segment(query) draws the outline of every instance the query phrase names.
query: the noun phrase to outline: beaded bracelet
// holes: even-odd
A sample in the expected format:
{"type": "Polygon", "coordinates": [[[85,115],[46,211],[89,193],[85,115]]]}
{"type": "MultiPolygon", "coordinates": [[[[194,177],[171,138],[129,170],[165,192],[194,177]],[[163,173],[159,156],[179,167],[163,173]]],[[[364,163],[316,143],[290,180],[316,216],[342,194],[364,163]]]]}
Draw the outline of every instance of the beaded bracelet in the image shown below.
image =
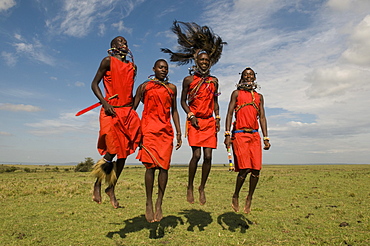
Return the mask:
{"type": "Polygon", "coordinates": [[[187,115],[187,117],[189,120],[193,117],[191,116],[195,117],[194,113],[190,111],[187,115]]]}
{"type": "Polygon", "coordinates": [[[227,136],[231,136],[231,132],[229,131],[225,131],[224,134],[225,138],[227,136]]]}
{"type": "Polygon", "coordinates": [[[263,137],[264,142],[265,140],[269,141],[271,139],[268,137],[263,137]]]}
{"type": "Polygon", "coordinates": [[[216,115],[215,118],[216,119],[222,120],[221,119],[220,115],[216,115]]]}

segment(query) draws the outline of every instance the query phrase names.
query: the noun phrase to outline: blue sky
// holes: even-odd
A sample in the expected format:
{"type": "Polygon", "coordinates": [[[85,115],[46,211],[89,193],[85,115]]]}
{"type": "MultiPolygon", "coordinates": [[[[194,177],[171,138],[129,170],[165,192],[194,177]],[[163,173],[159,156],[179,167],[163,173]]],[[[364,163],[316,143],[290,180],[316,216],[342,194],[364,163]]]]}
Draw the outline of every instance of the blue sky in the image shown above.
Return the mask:
{"type": "MultiPolygon", "coordinates": [[[[212,69],[211,73],[219,78],[221,94],[219,98],[222,129],[219,135],[218,149],[214,151],[213,163],[228,163],[223,143],[224,119],[230,95],[239,79],[239,72],[249,65],[257,72],[257,81],[262,87],[260,91],[265,96],[265,105],[272,148],[264,153],[264,164],[334,163],[369,163],[370,137],[369,104],[370,78],[370,1],[364,0],[264,0],[181,0],[177,1],[163,0],[105,0],[0,0],[0,86],[0,163],[66,163],[83,161],[85,157],[100,158],[96,150],[98,127],[98,109],[76,118],[75,113],[97,101],[90,88],[91,82],[111,40],[118,35],[126,36],[138,67],[138,74],[135,87],[141,83],[151,74],[154,61],[160,58],[168,59],[168,55],[160,52],[163,47],[177,49],[176,37],[170,30],[173,21],[177,20],[209,26],[228,43],[219,62],[212,69]]],[[[187,66],[178,67],[170,63],[170,80],[181,90],[182,79],[187,75],[187,66]]],[[[173,163],[187,163],[192,152],[184,138],[181,150],[173,151],[173,163]]],[[[136,153],[127,158],[129,163],[137,163],[136,153]]],[[[183,110],[179,107],[183,127],[185,118],[183,110]]]]}

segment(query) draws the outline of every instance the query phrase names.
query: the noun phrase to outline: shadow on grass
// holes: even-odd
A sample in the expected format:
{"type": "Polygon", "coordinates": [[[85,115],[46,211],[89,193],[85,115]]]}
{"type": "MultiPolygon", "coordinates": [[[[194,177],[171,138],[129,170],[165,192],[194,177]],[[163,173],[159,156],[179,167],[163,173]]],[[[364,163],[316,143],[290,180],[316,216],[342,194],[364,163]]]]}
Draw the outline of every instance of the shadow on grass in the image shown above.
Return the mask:
{"type": "Polygon", "coordinates": [[[244,215],[235,213],[233,212],[228,212],[218,216],[217,220],[218,224],[222,227],[223,230],[228,230],[232,232],[234,232],[238,229],[240,228],[240,233],[246,233],[246,230],[249,229],[249,225],[253,225],[253,222],[247,219],[244,215]]]}
{"type": "Polygon", "coordinates": [[[187,219],[187,223],[189,223],[189,227],[186,229],[189,231],[194,231],[194,227],[198,227],[199,231],[204,231],[204,228],[210,224],[211,224],[213,220],[209,212],[206,212],[202,210],[190,209],[192,210],[183,210],[183,212],[178,213],[181,214],[187,219]]]}
{"type": "Polygon", "coordinates": [[[166,229],[175,228],[180,224],[184,224],[183,220],[179,217],[173,216],[166,216],[159,222],[150,223],[145,219],[145,215],[141,215],[124,221],[125,227],[119,230],[120,231],[115,231],[107,233],[107,237],[113,239],[114,234],[118,234],[122,238],[126,238],[127,234],[140,231],[145,229],[149,230],[149,238],[154,239],[163,238],[165,234],[166,229]]]}

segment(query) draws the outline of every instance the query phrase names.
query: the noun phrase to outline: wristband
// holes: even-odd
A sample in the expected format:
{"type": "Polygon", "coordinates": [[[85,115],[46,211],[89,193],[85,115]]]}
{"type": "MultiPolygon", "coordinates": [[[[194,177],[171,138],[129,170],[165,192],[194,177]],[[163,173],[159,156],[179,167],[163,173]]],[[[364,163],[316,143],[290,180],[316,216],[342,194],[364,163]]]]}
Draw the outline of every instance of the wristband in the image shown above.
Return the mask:
{"type": "Polygon", "coordinates": [[[187,117],[189,120],[193,117],[191,116],[195,117],[194,113],[190,111],[187,115],[187,117]]]}
{"type": "Polygon", "coordinates": [[[215,118],[216,119],[222,120],[221,119],[220,115],[216,115],[215,118]]]}
{"type": "Polygon", "coordinates": [[[224,134],[225,138],[227,136],[231,136],[231,132],[229,131],[225,131],[224,134]]]}
{"type": "Polygon", "coordinates": [[[263,137],[264,142],[265,140],[269,141],[271,139],[268,137],[263,137]]]}

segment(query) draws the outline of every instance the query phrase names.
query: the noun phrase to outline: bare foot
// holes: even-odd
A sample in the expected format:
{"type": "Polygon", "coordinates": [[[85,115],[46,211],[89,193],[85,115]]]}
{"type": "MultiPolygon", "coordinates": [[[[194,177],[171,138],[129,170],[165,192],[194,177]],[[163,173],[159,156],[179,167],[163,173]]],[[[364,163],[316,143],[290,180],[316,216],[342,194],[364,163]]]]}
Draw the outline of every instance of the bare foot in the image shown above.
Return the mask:
{"type": "Polygon", "coordinates": [[[187,190],[187,201],[191,204],[195,203],[194,202],[193,189],[193,187],[188,187],[187,190]]]}
{"type": "Polygon", "coordinates": [[[247,214],[251,212],[251,206],[252,198],[250,198],[246,197],[246,204],[245,202],[244,212],[247,214]]]}
{"type": "Polygon", "coordinates": [[[161,221],[163,219],[163,215],[162,210],[161,203],[157,202],[156,205],[156,211],[154,217],[154,221],[157,222],[161,221]]]}
{"type": "Polygon", "coordinates": [[[102,201],[101,196],[101,183],[97,181],[96,181],[94,185],[93,194],[92,200],[98,203],[99,204],[101,204],[102,201]]]}
{"type": "Polygon", "coordinates": [[[206,202],[206,198],[204,190],[204,187],[202,190],[201,187],[198,188],[200,196],[199,197],[200,205],[204,205],[206,202]]]}
{"type": "Polygon", "coordinates": [[[146,205],[146,210],[145,217],[148,222],[151,223],[155,221],[154,218],[153,206],[151,202],[147,202],[146,205]]]}
{"type": "Polygon", "coordinates": [[[239,212],[239,210],[238,197],[234,196],[232,198],[232,207],[235,212],[239,212]]]}
{"type": "Polygon", "coordinates": [[[114,208],[118,208],[120,207],[118,202],[115,196],[114,189],[114,187],[109,187],[105,189],[105,193],[110,197],[110,201],[112,205],[114,208]]]}

